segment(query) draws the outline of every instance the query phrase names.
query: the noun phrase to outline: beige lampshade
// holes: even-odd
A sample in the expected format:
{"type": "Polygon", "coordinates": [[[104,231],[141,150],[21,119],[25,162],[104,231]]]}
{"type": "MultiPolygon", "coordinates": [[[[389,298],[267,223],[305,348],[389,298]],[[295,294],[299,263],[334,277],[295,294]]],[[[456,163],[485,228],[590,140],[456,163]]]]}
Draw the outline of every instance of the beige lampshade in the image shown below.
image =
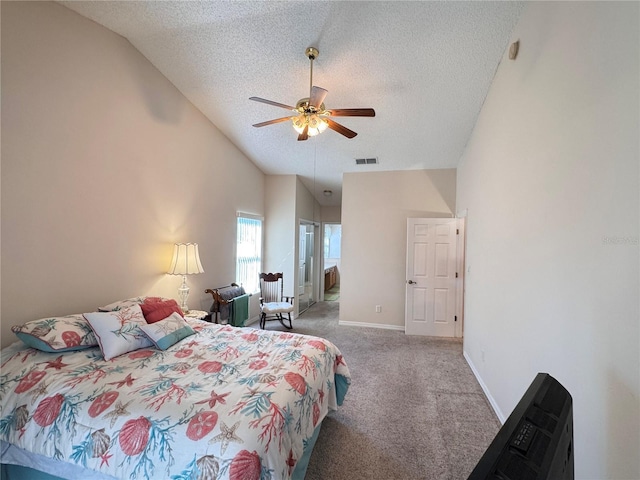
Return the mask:
{"type": "Polygon", "coordinates": [[[169,274],[180,275],[199,274],[204,272],[199,255],[198,244],[194,243],[176,243],[174,246],[174,250],[172,260],[168,272],[169,274]]]}

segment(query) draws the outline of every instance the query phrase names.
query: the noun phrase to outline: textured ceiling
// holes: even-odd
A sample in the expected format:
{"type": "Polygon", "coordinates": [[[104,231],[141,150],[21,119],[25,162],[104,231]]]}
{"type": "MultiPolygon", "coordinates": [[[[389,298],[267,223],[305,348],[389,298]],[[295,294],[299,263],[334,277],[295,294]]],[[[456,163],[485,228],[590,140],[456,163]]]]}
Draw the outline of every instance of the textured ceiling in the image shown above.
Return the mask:
{"type": "Polygon", "coordinates": [[[340,205],[343,172],[456,167],[471,133],[495,71],[508,45],[509,37],[523,6],[516,2],[338,1],[260,1],[129,1],[61,1],[64,5],[125,37],[266,174],[298,174],[323,205],[340,205]],[[376,118],[341,118],[336,120],[359,134],[352,140],[330,130],[300,143],[289,121],[256,129],[252,124],[288,115],[286,110],[248,100],[253,95],[293,106],[309,93],[309,61],[304,53],[307,46],[315,46],[321,52],[314,64],[314,84],[329,90],[325,103],[328,108],[374,107],[376,118]],[[355,158],[378,157],[379,165],[355,166],[355,158]],[[321,194],[326,188],[335,192],[330,198],[321,194]]]}

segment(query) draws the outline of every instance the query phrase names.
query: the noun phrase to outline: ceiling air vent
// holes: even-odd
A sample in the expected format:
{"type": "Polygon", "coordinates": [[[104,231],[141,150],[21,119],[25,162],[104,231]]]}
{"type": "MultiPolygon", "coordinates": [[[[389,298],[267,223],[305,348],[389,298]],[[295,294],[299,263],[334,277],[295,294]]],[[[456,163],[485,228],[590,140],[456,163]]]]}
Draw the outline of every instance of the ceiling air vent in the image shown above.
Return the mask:
{"type": "Polygon", "coordinates": [[[378,159],[376,158],[357,158],[356,160],[355,158],[356,165],[367,165],[378,164],[378,159]]]}

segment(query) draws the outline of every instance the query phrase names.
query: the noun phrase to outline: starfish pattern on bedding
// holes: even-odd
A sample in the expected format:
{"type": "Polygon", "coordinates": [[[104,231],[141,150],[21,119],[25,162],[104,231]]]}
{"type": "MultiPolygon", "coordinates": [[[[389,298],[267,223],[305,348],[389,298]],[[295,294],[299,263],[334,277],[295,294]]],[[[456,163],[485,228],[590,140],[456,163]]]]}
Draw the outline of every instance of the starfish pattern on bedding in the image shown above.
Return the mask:
{"type": "Polygon", "coordinates": [[[108,382],[109,385],[116,385],[116,388],[120,389],[121,388],[125,385],[127,386],[131,386],[136,379],[132,377],[130,373],[123,380],[112,382],[108,382]]]}
{"type": "Polygon", "coordinates": [[[47,364],[46,365],[45,370],[50,368],[54,368],[55,370],[59,370],[64,367],[69,365],[62,362],[62,360],[63,356],[61,355],[54,360],[52,361],[43,362],[47,364]]]}
{"type": "Polygon", "coordinates": [[[169,317],[163,322],[157,322],[153,325],[156,327],[156,334],[161,332],[165,335],[168,335],[175,331],[176,327],[180,327],[182,325],[183,321],[173,319],[173,318],[169,317]]]}
{"type": "Polygon", "coordinates": [[[191,360],[192,364],[200,360],[204,360],[205,358],[205,356],[203,354],[199,353],[195,354],[193,354],[190,358],[190,362],[191,360]]]}
{"type": "Polygon", "coordinates": [[[229,392],[221,394],[217,394],[216,392],[212,390],[210,398],[202,401],[196,402],[196,404],[201,404],[208,403],[209,407],[212,408],[216,405],[217,402],[220,402],[222,404],[226,404],[226,400],[225,399],[229,394],[229,392]]]}
{"type": "Polygon", "coordinates": [[[231,441],[242,444],[245,442],[235,434],[235,430],[239,427],[241,421],[237,421],[232,427],[228,427],[224,422],[221,422],[221,433],[211,439],[209,442],[211,444],[221,441],[221,454],[223,454],[231,441]]]}
{"type": "Polygon", "coordinates": [[[109,459],[114,455],[110,454],[107,450],[103,455],[100,456],[101,460],[100,467],[101,467],[106,464],[108,467],[109,465],[109,459]]]}
{"type": "Polygon", "coordinates": [[[285,368],[282,364],[277,364],[276,366],[275,364],[271,370],[272,373],[277,375],[279,372],[285,368]]]}
{"type": "Polygon", "coordinates": [[[29,396],[31,397],[31,403],[33,404],[37,398],[41,396],[45,396],[48,392],[48,384],[41,382],[38,386],[38,387],[29,392],[29,396]]]}
{"type": "Polygon", "coordinates": [[[123,416],[127,416],[131,413],[126,409],[132,401],[130,401],[124,404],[119,400],[115,404],[114,410],[104,415],[104,418],[111,417],[111,421],[110,425],[112,429],[116,422],[118,417],[123,416]]]}

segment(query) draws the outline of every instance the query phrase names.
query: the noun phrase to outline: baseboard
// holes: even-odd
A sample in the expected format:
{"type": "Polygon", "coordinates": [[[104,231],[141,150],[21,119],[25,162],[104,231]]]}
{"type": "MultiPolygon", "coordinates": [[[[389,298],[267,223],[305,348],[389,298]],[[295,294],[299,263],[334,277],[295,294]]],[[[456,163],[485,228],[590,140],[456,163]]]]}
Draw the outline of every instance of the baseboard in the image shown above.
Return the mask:
{"type": "Polygon", "coordinates": [[[341,320],[337,323],[341,326],[349,326],[362,327],[377,328],[393,330],[396,330],[404,332],[406,327],[402,326],[394,325],[371,323],[358,322],[344,321],[341,320]]]}
{"type": "Polygon", "coordinates": [[[482,379],[478,371],[468,355],[466,351],[463,351],[463,355],[465,359],[472,371],[483,391],[486,397],[499,420],[503,425],[505,422],[507,417],[503,413],[492,396],[488,388],[482,379]]]}

